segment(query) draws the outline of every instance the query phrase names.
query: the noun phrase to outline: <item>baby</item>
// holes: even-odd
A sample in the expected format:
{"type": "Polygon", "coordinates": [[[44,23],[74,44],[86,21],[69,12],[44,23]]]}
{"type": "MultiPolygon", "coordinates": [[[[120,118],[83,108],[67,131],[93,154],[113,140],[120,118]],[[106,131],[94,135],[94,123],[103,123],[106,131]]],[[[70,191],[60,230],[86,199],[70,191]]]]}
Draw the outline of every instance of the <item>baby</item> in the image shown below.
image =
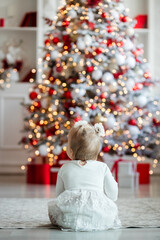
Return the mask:
{"type": "Polygon", "coordinates": [[[108,167],[105,163],[97,161],[101,143],[101,139],[105,134],[104,129],[102,124],[96,124],[93,126],[89,125],[86,121],[78,121],[71,129],[69,133],[68,139],[67,154],[72,160],[61,167],[58,174],[56,188],[56,196],[57,198],[48,203],[48,212],[50,220],[53,225],[59,226],[61,230],[68,231],[98,231],[119,228],[121,225],[120,221],[118,217],[118,212],[116,204],[113,202],[117,200],[118,192],[118,186],[111,173],[108,167]]]}

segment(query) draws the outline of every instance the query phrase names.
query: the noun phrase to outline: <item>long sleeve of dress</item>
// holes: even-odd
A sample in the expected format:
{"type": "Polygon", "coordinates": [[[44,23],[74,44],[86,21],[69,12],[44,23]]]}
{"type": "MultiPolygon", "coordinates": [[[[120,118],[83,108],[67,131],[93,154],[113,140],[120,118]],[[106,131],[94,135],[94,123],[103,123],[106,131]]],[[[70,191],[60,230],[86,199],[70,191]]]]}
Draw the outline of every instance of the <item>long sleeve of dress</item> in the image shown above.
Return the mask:
{"type": "Polygon", "coordinates": [[[113,176],[112,175],[112,174],[109,168],[108,169],[108,165],[107,167],[104,178],[104,191],[108,198],[109,198],[114,201],[116,201],[118,197],[118,185],[113,176]]]}
{"type": "Polygon", "coordinates": [[[62,179],[60,175],[58,174],[57,178],[56,189],[56,197],[58,197],[65,189],[64,188],[64,184],[62,179]]]}

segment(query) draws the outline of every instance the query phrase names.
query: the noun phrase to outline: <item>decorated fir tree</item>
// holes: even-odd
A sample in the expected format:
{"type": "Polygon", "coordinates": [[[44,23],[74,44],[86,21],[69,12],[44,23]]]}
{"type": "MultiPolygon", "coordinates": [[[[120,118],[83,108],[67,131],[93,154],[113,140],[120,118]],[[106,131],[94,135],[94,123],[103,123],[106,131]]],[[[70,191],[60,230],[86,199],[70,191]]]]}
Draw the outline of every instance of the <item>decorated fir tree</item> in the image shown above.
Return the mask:
{"type": "Polygon", "coordinates": [[[148,156],[153,159],[158,158],[159,132],[160,123],[158,117],[160,113],[157,99],[151,99],[149,92],[149,86],[153,84],[147,61],[143,56],[143,50],[141,45],[135,45],[136,35],[134,29],[135,22],[128,15],[122,2],[118,0],[67,0],[66,5],[59,10],[56,21],[53,25],[53,29],[46,34],[45,44],[44,69],[43,80],[41,84],[35,85],[29,95],[32,102],[26,106],[29,113],[25,120],[25,130],[27,135],[22,140],[26,147],[33,150],[33,155],[48,157],[51,164],[57,164],[58,159],[66,159],[66,144],[68,131],[75,121],[86,120],[92,124],[102,122],[106,131],[106,136],[104,140],[100,155],[104,153],[123,155],[128,154],[140,159],[143,156],[148,156]]]}

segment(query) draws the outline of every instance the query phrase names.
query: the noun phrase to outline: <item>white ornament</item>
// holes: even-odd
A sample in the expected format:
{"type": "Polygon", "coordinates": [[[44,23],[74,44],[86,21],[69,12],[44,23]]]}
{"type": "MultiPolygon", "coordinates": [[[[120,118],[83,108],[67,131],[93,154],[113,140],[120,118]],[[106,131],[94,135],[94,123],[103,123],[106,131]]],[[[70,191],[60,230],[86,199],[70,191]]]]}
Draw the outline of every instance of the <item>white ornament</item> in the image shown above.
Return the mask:
{"type": "Polygon", "coordinates": [[[57,106],[54,104],[53,104],[49,107],[53,110],[51,111],[56,111],[57,110],[57,106]]]}
{"type": "Polygon", "coordinates": [[[56,60],[58,58],[59,52],[57,50],[53,50],[55,51],[52,51],[50,55],[51,59],[52,60],[56,60]]]}
{"type": "Polygon", "coordinates": [[[129,78],[126,82],[125,84],[128,89],[131,90],[132,90],[135,85],[135,81],[131,78],[129,78]]]}
{"type": "Polygon", "coordinates": [[[84,50],[86,46],[83,38],[81,37],[79,37],[77,41],[77,46],[80,50],[84,50]]]}
{"type": "Polygon", "coordinates": [[[102,77],[102,81],[104,81],[106,83],[111,83],[114,79],[114,77],[112,73],[108,72],[104,73],[104,75],[102,77]]]}
{"type": "Polygon", "coordinates": [[[9,71],[9,77],[10,81],[16,82],[19,81],[19,72],[17,70],[11,69],[9,71]]]}
{"type": "Polygon", "coordinates": [[[72,17],[70,18],[73,19],[77,17],[77,12],[73,9],[72,9],[68,12],[68,16],[72,17]]]}
{"type": "Polygon", "coordinates": [[[112,92],[113,93],[117,91],[118,89],[118,85],[115,81],[114,83],[110,84],[108,87],[111,93],[112,92]]]}
{"type": "Polygon", "coordinates": [[[124,45],[124,49],[127,51],[129,51],[133,50],[135,46],[134,45],[132,41],[128,38],[127,38],[124,45]]]}
{"type": "Polygon", "coordinates": [[[48,146],[47,148],[46,144],[43,144],[39,146],[38,149],[40,155],[43,156],[47,156],[48,154],[48,150],[47,152],[48,146]]]}
{"type": "Polygon", "coordinates": [[[92,11],[88,11],[88,17],[90,22],[93,22],[94,20],[94,15],[92,11]]]}
{"type": "Polygon", "coordinates": [[[116,10],[112,10],[111,13],[111,14],[117,21],[119,18],[119,14],[116,10]]]}
{"type": "Polygon", "coordinates": [[[135,68],[136,64],[136,62],[135,58],[134,58],[130,56],[131,57],[128,57],[126,61],[127,65],[131,68],[135,68]]]}
{"type": "Polygon", "coordinates": [[[134,137],[136,137],[137,138],[140,132],[139,128],[137,126],[133,126],[129,125],[128,128],[129,131],[131,136],[134,137]]]}
{"type": "Polygon", "coordinates": [[[105,127],[110,129],[114,128],[116,122],[115,118],[112,114],[106,119],[108,120],[104,123],[105,127]]]}
{"type": "Polygon", "coordinates": [[[58,146],[54,147],[54,148],[52,152],[54,155],[60,155],[62,151],[62,147],[61,146],[58,146]]]}
{"type": "Polygon", "coordinates": [[[123,54],[117,53],[115,56],[117,64],[120,66],[125,64],[125,56],[121,55],[123,54]]]}
{"type": "Polygon", "coordinates": [[[136,67],[135,71],[138,76],[143,76],[144,72],[141,68],[137,67],[136,67]]]}
{"type": "Polygon", "coordinates": [[[85,95],[86,91],[87,90],[80,88],[82,89],[74,89],[71,93],[71,94],[74,100],[75,99],[79,98],[85,95]]]}
{"type": "Polygon", "coordinates": [[[129,37],[133,36],[135,32],[134,28],[130,27],[128,27],[126,31],[126,33],[129,37]]]}
{"type": "Polygon", "coordinates": [[[11,53],[7,53],[6,56],[7,62],[10,64],[14,64],[16,60],[12,54],[11,53]]]}
{"type": "Polygon", "coordinates": [[[97,81],[101,79],[103,74],[101,70],[97,69],[98,70],[94,70],[92,73],[92,78],[96,80],[97,81]]]}
{"type": "Polygon", "coordinates": [[[88,34],[84,37],[84,41],[86,45],[86,46],[90,46],[92,43],[92,37],[88,34]]]}
{"type": "Polygon", "coordinates": [[[136,101],[136,105],[137,105],[141,108],[142,108],[147,104],[147,100],[146,96],[141,96],[143,95],[139,96],[138,96],[135,101],[136,101]]]}

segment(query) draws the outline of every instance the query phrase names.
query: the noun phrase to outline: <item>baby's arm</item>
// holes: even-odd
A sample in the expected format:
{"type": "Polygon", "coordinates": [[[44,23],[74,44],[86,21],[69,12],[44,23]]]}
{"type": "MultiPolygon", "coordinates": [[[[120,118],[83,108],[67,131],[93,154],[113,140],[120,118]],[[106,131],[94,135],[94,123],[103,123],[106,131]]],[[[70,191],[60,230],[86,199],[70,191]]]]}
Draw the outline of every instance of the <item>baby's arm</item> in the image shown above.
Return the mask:
{"type": "Polygon", "coordinates": [[[118,185],[113,176],[112,175],[112,174],[109,168],[107,167],[109,166],[107,166],[104,178],[104,191],[108,198],[109,198],[114,201],[116,201],[118,196],[118,185]]]}
{"type": "Polygon", "coordinates": [[[64,188],[64,184],[62,179],[59,173],[57,177],[56,190],[56,197],[58,197],[65,189],[64,188]]]}

